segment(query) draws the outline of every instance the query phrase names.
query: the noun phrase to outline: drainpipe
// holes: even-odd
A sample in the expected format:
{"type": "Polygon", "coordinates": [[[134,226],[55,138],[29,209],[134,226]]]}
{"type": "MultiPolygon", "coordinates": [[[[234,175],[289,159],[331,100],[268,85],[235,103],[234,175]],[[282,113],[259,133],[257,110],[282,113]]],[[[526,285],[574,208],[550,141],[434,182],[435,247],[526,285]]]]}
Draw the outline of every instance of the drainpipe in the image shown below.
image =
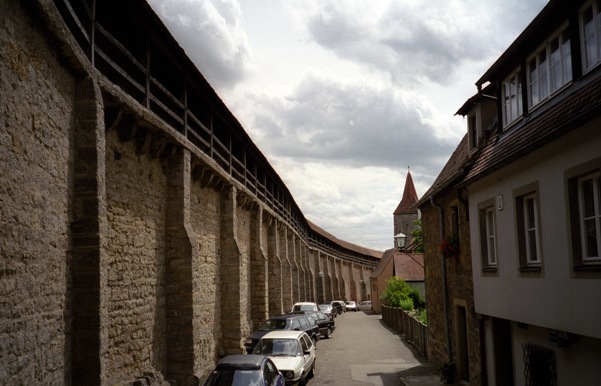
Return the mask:
{"type": "MultiPolygon", "coordinates": [[[[443,300],[444,322],[444,329],[446,337],[446,341],[448,362],[452,362],[452,358],[451,341],[449,333],[448,303],[447,279],[446,270],[446,261],[445,257],[441,253],[442,280],[443,300]]],[[[442,207],[434,203],[433,196],[430,196],[430,202],[432,206],[438,209],[439,215],[439,231],[442,240],[444,233],[444,213],[442,207]]]]}

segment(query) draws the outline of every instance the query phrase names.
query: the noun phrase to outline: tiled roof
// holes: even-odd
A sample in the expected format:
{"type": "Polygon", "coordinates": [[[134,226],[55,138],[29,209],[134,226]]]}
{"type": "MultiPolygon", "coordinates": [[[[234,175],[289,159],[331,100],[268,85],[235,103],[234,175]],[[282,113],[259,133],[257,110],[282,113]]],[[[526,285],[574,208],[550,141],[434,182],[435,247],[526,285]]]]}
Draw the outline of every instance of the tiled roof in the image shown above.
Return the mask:
{"type": "Polygon", "coordinates": [[[375,278],[379,277],[384,269],[389,263],[391,259],[393,259],[395,275],[406,281],[425,281],[424,262],[424,257],[422,253],[403,252],[399,251],[396,247],[385,251],[377,267],[372,273],[371,278],[375,278]]]}
{"type": "Polygon", "coordinates": [[[422,254],[399,252],[401,251],[395,251],[394,256],[395,272],[396,276],[401,278],[406,281],[425,281],[424,262],[424,255],[422,254]]]}
{"type": "Polygon", "coordinates": [[[393,257],[395,249],[387,249],[381,257],[380,261],[378,265],[371,275],[371,278],[375,278],[379,277],[384,269],[388,264],[391,258],[393,257]]]}
{"type": "Polygon", "coordinates": [[[451,156],[432,185],[417,203],[416,208],[426,203],[429,198],[429,196],[434,194],[446,187],[456,182],[458,178],[462,176],[468,157],[468,140],[466,133],[451,156]]]}
{"type": "Polygon", "coordinates": [[[361,254],[373,257],[380,259],[383,253],[382,251],[375,250],[364,247],[339,239],[327,231],[308,220],[307,221],[310,227],[313,231],[330,240],[338,244],[343,247],[361,254]]]}
{"type": "Polygon", "coordinates": [[[403,194],[402,199],[393,213],[394,215],[405,214],[417,214],[417,208],[414,208],[415,203],[418,201],[418,197],[415,188],[412,178],[411,173],[408,171],[403,194]]]}
{"type": "Polygon", "coordinates": [[[601,72],[597,72],[595,79],[584,79],[571,86],[574,90],[567,89],[563,92],[566,96],[560,95],[548,101],[546,106],[542,106],[536,113],[525,119],[525,123],[514,127],[502,133],[491,136],[476,156],[461,185],[470,183],[554,140],[586,122],[601,115],[601,72]]]}

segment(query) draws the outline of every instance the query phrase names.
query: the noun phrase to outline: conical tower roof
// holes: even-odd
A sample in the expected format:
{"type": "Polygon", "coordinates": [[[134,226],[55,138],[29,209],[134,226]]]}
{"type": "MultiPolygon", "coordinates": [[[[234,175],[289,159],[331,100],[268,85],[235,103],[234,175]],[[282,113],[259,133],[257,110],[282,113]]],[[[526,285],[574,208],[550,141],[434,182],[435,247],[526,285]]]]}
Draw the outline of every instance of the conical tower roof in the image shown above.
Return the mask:
{"type": "Polygon", "coordinates": [[[417,202],[418,198],[412,178],[410,171],[408,169],[403,195],[401,200],[397,207],[393,213],[393,215],[412,214],[417,214],[418,210],[413,207],[417,202]]]}

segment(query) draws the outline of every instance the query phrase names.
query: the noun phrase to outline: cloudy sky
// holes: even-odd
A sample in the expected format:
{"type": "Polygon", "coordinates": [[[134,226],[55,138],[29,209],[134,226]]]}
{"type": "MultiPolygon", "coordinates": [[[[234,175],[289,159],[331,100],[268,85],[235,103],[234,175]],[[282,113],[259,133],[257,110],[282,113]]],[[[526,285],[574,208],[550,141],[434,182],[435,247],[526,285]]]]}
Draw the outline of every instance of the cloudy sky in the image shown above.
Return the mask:
{"type": "Polygon", "coordinates": [[[419,196],[424,195],[467,130],[466,121],[453,115],[476,90],[474,83],[488,68],[546,4],[546,0],[161,0],[148,1],[202,73],[240,122],[286,184],[305,217],[341,239],[366,247],[383,251],[393,246],[393,211],[400,202],[409,166],[419,196]]]}

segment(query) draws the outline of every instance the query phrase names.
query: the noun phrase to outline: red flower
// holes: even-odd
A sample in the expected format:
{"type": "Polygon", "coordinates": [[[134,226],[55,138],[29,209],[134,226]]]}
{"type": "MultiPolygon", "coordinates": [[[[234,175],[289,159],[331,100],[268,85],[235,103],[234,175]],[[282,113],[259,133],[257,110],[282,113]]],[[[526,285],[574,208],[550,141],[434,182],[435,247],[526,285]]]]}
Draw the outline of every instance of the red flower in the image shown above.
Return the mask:
{"type": "Polygon", "coordinates": [[[440,243],[439,249],[440,253],[446,258],[455,258],[459,256],[460,250],[459,241],[458,236],[454,235],[450,235],[443,239],[441,245],[440,243]]]}

